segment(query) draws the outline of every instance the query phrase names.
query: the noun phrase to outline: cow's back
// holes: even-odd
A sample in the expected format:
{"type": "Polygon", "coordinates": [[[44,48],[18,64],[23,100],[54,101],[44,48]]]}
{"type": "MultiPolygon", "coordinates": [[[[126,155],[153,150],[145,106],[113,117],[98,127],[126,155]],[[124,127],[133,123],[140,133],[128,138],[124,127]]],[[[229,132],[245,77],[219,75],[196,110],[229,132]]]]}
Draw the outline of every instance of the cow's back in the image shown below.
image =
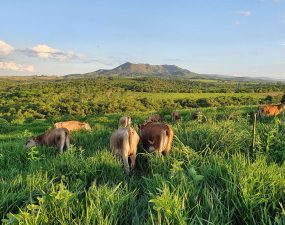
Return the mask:
{"type": "MultiPolygon", "coordinates": [[[[144,149],[148,150],[147,151],[151,148],[154,150],[156,150],[160,148],[161,146],[162,139],[167,138],[164,140],[168,141],[168,138],[170,134],[172,134],[172,129],[170,133],[170,129],[171,129],[168,125],[161,123],[148,123],[143,129],[141,133],[141,138],[143,145],[144,149]]],[[[172,140],[172,135],[171,137],[172,140]]]]}
{"type": "Polygon", "coordinates": [[[55,128],[65,128],[69,130],[70,131],[77,131],[82,129],[91,130],[91,128],[89,124],[88,123],[84,123],[79,121],[66,121],[64,122],[59,122],[54,124],[55,128]]]}

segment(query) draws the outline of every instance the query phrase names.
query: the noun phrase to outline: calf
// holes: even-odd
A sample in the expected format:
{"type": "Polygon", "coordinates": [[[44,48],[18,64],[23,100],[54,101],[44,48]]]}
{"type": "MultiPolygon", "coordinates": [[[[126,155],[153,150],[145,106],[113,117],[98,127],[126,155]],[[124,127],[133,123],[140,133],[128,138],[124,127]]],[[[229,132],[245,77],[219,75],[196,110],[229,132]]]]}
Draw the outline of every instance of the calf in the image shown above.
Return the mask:
{"type": "Polygon", "coordinates": [[[180,113],[178,111],[174,111],[174,113],[173,111],[171,115],[172,121],[174,121],[175,122],[181,119],[180,113]]]}
{"type": "Polygon", "coordinates": [[[128,116],[124,116],[120,118],[119,122],[118,127],[126,127],[131,125],[131,118],[128,116]]]}
{"type": "Polygon", "coordinates": [[[131,164],[131,169],[134,169],[135,165],[136,156],[138,143],[139,143],[139,137],[137,133],[133,128],[129,127],[121,127],[112,134],[110,140],[110,146],[114,154],[122,157],[126,173],[129,173],[130,171],[128,159],[130,156],[131,164]]]}
{"type": "Polygon", "coordinates": [[[152,123],[148,122],[148,123],[140,125],[139,126],[139,133],[142,141],[143,147],[146,151],[151,152],[157,151],[157,152],[165,154],[169,152],[171,149],[174,134],[173,133],[172,129],[169,125],[161,123],[152,123]]]}
{"type": "Polygon", "coordinates": [[[54,127],[57,128],[65,128],[69,130],[70,131],[87,130],[89,130],[90,132],[91,128],[90,125],[87,123],[76,121],[66,121],[64,122],[58,122],[54,124],[54,127]]]}
{"type": "Polygon", "coordinates": [[[63,151],[67,151],[69,147],[70,141],[70,135],[68,129],[64,128],[53,128],[38,136],[34,137],[33,137],[27,141],[26,146],[28,148],[30,148],[37,145],[43,145],[51,147],[54,147],[58,149],[60,153],[63,153],[63,151]]]}
{"type": "Polygon", "coordinates": [[[267,116],[271,117],[276,116],[282,113],[285,109],[285,103],[280,103],[282,104],[274,105],[260,105],[258,108],[258,116],[262,117],[267,116]]]}
{"type": "Polygon", "coordinates": [[[163,120],[163,116],[158,114],[153,114],[155,115],[150,115],[148,118],[147,122],[162,122],[163,120]]]}

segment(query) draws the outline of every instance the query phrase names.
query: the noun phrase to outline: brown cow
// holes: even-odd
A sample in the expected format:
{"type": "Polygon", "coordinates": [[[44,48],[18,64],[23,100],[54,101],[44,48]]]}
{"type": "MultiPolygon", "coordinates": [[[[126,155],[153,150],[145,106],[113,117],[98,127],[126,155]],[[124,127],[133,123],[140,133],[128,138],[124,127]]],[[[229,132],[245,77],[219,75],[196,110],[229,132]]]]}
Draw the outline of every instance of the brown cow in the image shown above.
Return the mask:
{"type": "Polygon", "coordinates": [[[69,147],[70,141],[70,135],[68,129],[64,128],[53,128],[38,136],[34,137],[27,141],[26,146],[28,148],[30,148],[37,145],[43,145],[57,148],[60,152],[61,153],[63,153],[63,151],[67,151],[69,147]]]}
{"type": "Polygon", "coordinates": [[[151,152],[157,151],[157,152],[165,154],[169,152],[171,148],[174,134],[173,133],[172,129],[169,125],[161,123],[154,123],[148,122],[148,123],[140,125],[139,126],[139,132],[143,145],[143,147],[146,151],[151,152]]]}
{"type": "Polygon", "coordinates": [[[163,120],[163,116],[158,114],[153,114],[155,115],[150,115],[148,118],[147,122],[162,122],[163,120]]]}
{"type": "Polygon", "coordinates": [[[258,108],[258,114],[260,117],[269,116],[269,117],[276,116],[282,113],[285,109],[285,103],[280,103],[282,104],[274,105],[260,105],[258,108]]]}
{"type": "Polygon", "coordinates": [[[180,113],[178,111],[174,111],[174,113],[173,111],[171,115],[172,121],[176,122],[174,121],[177,121],[181,119],[180,113]]]}
{"type": "Polygon", "coordinates": [[[126,127],[131,125],[131,118],[128,116],[124,116],[120,118],[119,122],[118,127],[126,127]]]}
{"type": "Polygon", "coordinates": [[[90,125],[87,123],[76,121],[66,121],[64,122],[58,122],[54,124],[54,127],[57,128],[65,128],[69,130],[70,131],[87,130],[89,130],[90,132],[91,128],[90,125]]]}
{"type": "Polygon", "coordinates": [[[136,156],[138,143],[139,143],[139,136],[135,130],[133,128],[129,127],[121,127],[112,134],[110,140],[110,146],[114,154],[122,157],[126,173],[129,173],[130,171],[128,160],[129,156],[130,157],[131,163],[131,169],[134,169],[135,165],[136,156]]]}

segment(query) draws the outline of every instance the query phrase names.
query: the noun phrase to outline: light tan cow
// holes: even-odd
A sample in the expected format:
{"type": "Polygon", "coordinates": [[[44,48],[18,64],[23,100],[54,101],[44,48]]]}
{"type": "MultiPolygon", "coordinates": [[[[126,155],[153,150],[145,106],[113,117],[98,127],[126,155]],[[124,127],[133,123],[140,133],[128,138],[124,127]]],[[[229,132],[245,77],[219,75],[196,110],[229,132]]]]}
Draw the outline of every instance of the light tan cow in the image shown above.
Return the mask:
{"type": "Polygon", "coordinates": [[[65,128],[69,130],[70,131],[86,130],[90,131],[91,129],[90,125],[87,123],[76,121],[67,121],[63,122],[58,122],[54,124],[54,127],[57,128],[65,128]]]}
{"type": "Polygon", "coordinates": [[[163,120],[163,116],[158,114],[153,114],[155,115],[150,115],[148,118],[147,122],[162,122],[163,120]]]}
{"type": "Polygon", "coordinates": [[[63,151],[67,151],[69,147],[70,141],[70,136],[69,131],[65,128],[53,128],[38,136],[34,137],[33,137],[27,141],[26,146],[28,148],[30,148],[37,145],[43,145],[51,147],[54,147],[58,149],[60,153],[63,153],[63,151]]]}
{"type": "Polygon", "coordinates": [[[154,123],[148,122],[148,123],[140,125],[139,126],[139,131],[140,137],[142,141],[143,147],[146,151],[150,152],[154,152],[156,151],[160,153],[166,154],[167,153],[171,150],[172,143],[174,134],[172,129],[169,125],[161,123],[154,123]]]}
{"type": "Polygon", "coordinates": [[[174,111],[174,113],[173,111],[171,115],[172,121],[174,121],[175,122],[181,119],[180,113],[178,111],[174,111]]]}
{"type": "Polygon", "coordinates": [[[283,104],[273,105],[260,105],[258,108],[258,114],[260,117],[264,117],[266,116],[271,117],[276,116],[282,113],[285,109],[285,103],[281,103],[283,104]]]}
{"type": "Polygon", "coordinates": [[[126,173],[130,173],[130,168],[129,166],[128,159],[130,156],[131,164],[131,169],[134,169],[135,165],[138,144],[140,139],[138,134],[137,133],[133,128],[129,127],[121,127],[112,134],[110,138],[110,146],[114,154],[119,156],[122,157],[126,173]]]}
{"type": "Polygon", "coordinates": [[[119,122],[118,127],[124,127],[131,126],[131,117],[127,116],[124,116],[120,118],[119,122]]]}

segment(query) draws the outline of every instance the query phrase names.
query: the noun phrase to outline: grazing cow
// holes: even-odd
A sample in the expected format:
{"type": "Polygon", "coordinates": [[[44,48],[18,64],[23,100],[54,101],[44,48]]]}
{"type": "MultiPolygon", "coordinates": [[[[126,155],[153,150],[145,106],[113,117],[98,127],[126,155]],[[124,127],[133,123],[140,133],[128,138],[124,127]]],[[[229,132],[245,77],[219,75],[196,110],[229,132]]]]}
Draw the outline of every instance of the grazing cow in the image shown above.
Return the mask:
{"type": "Polygon", "coordinates": [[[128,116],[124,116],[120,118],[119,122],[118,127],[126,127],[131,125],[131,118],[128,116]]]}
{"type": "Polygon", "coordinates": [[[69,147],[70,141],[70,135],[68,129],[64,128],[53,128],[38,136],[34,137],[27,141],[26,146],[28,148],[30,148],[37,145],[43,145],[57,148],[60,152],[61,153],[63,153],[63,151],[67,151],[69,147]]]}
{"type": "Polygon", "coordinates": [[[165,154],[169,152],[171,148],[173,139],[173,134],[174,136],[172,129],[169,125],[161,123],[154,123],[148,122],[148,123],[140,125],[139,126],[139,133],[142,141],[143,147],[146,151],[151,152],[157,151],[157,152],[165,154]]]}
{"type": "Polygon", "coordinates": [[[85,130],[89,130],[90,132],[91,128],[90,125],[87,123],[76,121],[67,121],[63,122],[58,122],[54,124],[54,127],[57,128],[65,128],[69,130],[70,132],[72,131],[85,130]]]}
{"type": "Polygon", "coordinates": [[[130,173],[130,169],[128,159],[130,156],[131,164],[131,169],[134,169],[135,165],[136,156],[138,143],[139,143],[139,136],[135,130],[133,128],[129,127],[121,127],[112,134],[110,140],[110,146],[114,154],[122,157],[126,173],[130,173]]]}
{"type": "Polygon", "coordinates": [[[148,118],[147,122],[162,122],[163,120],[163,116],[158,114],[153,114],[155,115],[150,115],[148,118]]]}
{"type": "Polygon", "coordinates": [[[260,105],[258,108],[258,116],[262,117],[267,116],[271,117],[276,116],[282,113],[285,109],[285,103],[280,103],[282,104],[274,105],[260,105]]]}
{"type": "Polygon", "coordinates": [[[178,111],[174,111],[174,113],[173,111],[171,115],[172,121],[174,121],[175,122],[181,119],[180,113],[178,111]]]}

